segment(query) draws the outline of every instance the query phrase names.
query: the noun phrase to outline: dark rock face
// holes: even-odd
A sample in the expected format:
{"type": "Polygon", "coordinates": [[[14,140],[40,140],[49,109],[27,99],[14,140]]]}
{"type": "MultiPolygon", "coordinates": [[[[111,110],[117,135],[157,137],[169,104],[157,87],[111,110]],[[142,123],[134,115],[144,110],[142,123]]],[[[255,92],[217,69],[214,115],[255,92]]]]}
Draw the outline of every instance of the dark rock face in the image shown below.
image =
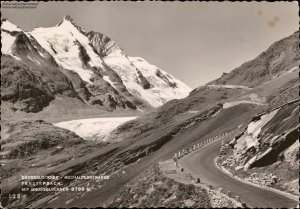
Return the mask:
{"type": "Polygon", "coordinates": [[[16,108],[26,112],[36,112],[40,111],[43,107],[47,106],[49,102],[53,99],[53,94],[49,88],[40,85],[36,85],[38,80],[42,79],[36,75],[28,69],[26,71],[26,66],[16,66],[12,67],[8,65],[5,65],[5,62],[1,62],[3,63],[1,67],[2,71],[1,81],[2,85],[2,100],[7,101],[11,101],[14,103],[19,103],[16,108]],[[13,74],[15,76],[9,76],[13,74]]]}
{"type": "Polygon", "coordinates": [[[87,37],[89,38],[90,42],[93,47],[95,51],[100,57],[104,57],[115,50],[122,50],[117,46],[118,45],[114,42],[108,37],[100,33],[92,31],[91,30],[88,34],[87,32],[87,37]]]}
{"type": "Polygon", "coordinates": [[[137,68],[136,70],[138,74],[138,81],[141,86],[145,89],[149,89],[151,86],[151,84],[149,82],[142,74],[137,68]]]}
{"type": "Polygon", "coordinates": [[[25,55],[29,52],[33,52],[31,51],[36,50],[32,46],[29,40],[26,35],[22,32],[21,32],[17,34],[16,37],[15,41],[12,47],[12,52],[15,53],[23,55],[25,55]]]}
{"type": "Polygon", "coordinates": [[[170,86],[170,87],[175,88],[177,87],[177,84],[172,82],[170,82],[169,78],[168,80],[168,75],[165,75],[159,70],[156,71],[156,76],[160,78],[170,86]]]}
{"type": "Polygon", "coordinates": [[[79,57],[81,60],[83,64],[83,66],[87,66],[87,65],[90,60],[90,58],[88,54],[87,53],[86,49],[77,41],[76,44],[78,45],[79,53],[79,57]]]}
{"type": "MultiPolygon", "coordinates": [[[[93,78],[93,85],[87,86],[95,97],[94,104],[100,104],[99,101],[105,106],[109,107],[111,110],[119,108],[124,108],[137,109],[136,105],[132,101],[136,98],[131,95],[126,88],[122,80],[118,74],[113,70],[104,62],[103,63],[104,70],[96,67],[92,67],[93,71],[97,76],[93,78]],[[103,78],[103,76],[108,76],[113,83],[114,81],[114,87],[112,87],[110,83],[106,82],[103,78]]],[[[92,31],[87,34],[88,39],[90,40],[90,44],[95,52],[101,57],[104,57],[116,50],[122,51],[110,38],[100,33],[92,31]]]]}
{"type": "Polygon", "coordinates": [[[82,80],[78,74],[72,71],[67,70],[63,69],[59,69],[64,73],[62,74],[66,75],[71,82],[73,87],[74,87],[74,90],[78,93],[79,97],[82,101],[89,101],[92,95],[86,86],[85,82],[83,81],[82,80]]]}
{"type": "Polygon", "coordinates": [[[88,85],[88,88],[92,95],[90,100],[93,100],[92,104],[103,104],[104,106],[109,108],[109,110],[114,110],[118,108],[122,108],[124,109],[128,108],[132,109],[136,109],[136,106],[124,96],[121,94],[107,82],[100,77],[96,77],[93,83],[93,84],[88,85]]]}
{"type": "MultiPolygon", "coordinates": [[[[294,129],[285,136],[276,141],[275,142],[271,147],[272,147],[271,151],[266,155],[263,156],[254,162],[252,166],[255,167],[262,167],[270,165],[278,161],[279,160],[283,161],[284,159],[284,155],[282,154],[281,153],[285,151],[287,149],[297,141],[299,137],[299,131],[298,129],[294,129]]],[[[295,159],[295,161],[299,160],[299,158],[297,159],[295,159]]]]}
{"type": "Polygon", "coordinates": [[[17,62],[9,56],[3,55],[1,61],[2,61],[1,66],[2,74],[1,78],[2,96],[2,101],[11,101],[14,105],[14,110],[19,110],[27,112],[36,112],[40,111],[49,104],[50,101],[54,99],[56,93],[64,94],[71,97],[76,97],[77,95],[71,83],[66,76],[57,69],[46,66],[45,65],[42,69],[31,62],[21,63],[22,62],[17,62]]]}

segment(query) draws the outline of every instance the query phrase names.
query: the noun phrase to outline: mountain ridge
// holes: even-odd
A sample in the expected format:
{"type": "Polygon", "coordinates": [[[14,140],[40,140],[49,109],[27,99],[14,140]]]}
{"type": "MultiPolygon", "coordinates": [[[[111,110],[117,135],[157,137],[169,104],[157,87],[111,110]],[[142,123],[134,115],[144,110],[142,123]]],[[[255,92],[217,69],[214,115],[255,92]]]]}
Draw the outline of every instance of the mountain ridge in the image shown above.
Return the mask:
{"type": "Polygon", "coordinates": [[[277,76],[281,73],[287,71],[292,68],[300,64],[299,58],[299,54],[295,53],[299,50],[299,30],[291,35],[275,42],[264,51],[257,56],[253,59],[244,63],[238,67],[234,69],[228,73],[224,73],[221,77],[207,83],[206,85],[215,84],[228,85],[242,85],[248,87],[253,87],[260,84],[270,80],[275,76],[277,76]]]}
{"type": "MultiPolygon", "coordinates": [[[[3,61],[11,59],[10,63],[14,66],[13,61],[24,62],[30,61],[31,67],[43,68],[45,65],[52,66],[66,76],[74,92],[81,101],[89,105],[98,105],[110,111],[117,109],[147,109],[159,106],[170,100],[181,98],[187,96],[191,89],[186,85],[169,74],[143,59],[144,64],[142,70],[137,67],[117,44],[107,36],[97,32],[91,31],[87,32],[76,24],[71,17],[67,15],[56,26],[47,28],[39,27],[27,32],[23,31],[18,27],[5,19],[1,20],[2,42],[4,43],[2,47],[3,61]],[[150,82],[144,75],[145,71],[152,73],[150,82]]],[[[13,108],[23,111],[32,112],[30,108],[13,108]]],[[[38,112],[46,106],[42,105],[33,112],[38,112]]],[[[16,103],[24,103],[21,99],[16,103]]],[[[31,86],[36,86],[33,82],[31,86]]]]}

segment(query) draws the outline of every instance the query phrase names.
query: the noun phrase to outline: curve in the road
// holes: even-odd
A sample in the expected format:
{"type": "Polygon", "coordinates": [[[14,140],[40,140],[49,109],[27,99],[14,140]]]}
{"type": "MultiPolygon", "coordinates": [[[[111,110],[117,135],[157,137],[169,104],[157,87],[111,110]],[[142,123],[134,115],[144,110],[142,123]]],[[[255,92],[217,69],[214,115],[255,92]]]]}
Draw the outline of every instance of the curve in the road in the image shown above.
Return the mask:
{"type": "Polygon", "coordinates": [[[221,171],[217,167],[214,161],[217,156],[218,156],[222,141],[223,140],[218,140],[210,144],[209,144],[201,149],[191,153],[187,155],[179,160],[179,165],[187,171],[191,172],[194,177],[200,177],[201,181],[209,184],[217,188],[223,188],[224,191],[231,191],[235,195],[239,196],[247,205],[249,207],[255,207],[288,208],[293,208],[299,203],[294,200],[274,192],[261,188],[256,187],[239,181],[225,174],[221,171]]]}

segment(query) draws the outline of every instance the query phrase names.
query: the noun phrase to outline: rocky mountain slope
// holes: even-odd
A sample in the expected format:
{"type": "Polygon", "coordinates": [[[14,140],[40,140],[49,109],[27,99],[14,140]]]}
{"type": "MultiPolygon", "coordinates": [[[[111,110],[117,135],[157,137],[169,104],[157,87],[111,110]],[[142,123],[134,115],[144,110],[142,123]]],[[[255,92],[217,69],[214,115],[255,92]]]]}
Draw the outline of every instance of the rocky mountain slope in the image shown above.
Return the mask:
{"type": "Polygon", "coordinates": [[[237,175],[240,175],[250,181],[265,186],[270,186],[296,194],[299,194],[299,187],[295,184],[299,176],[299,140],[299,99],[282,106],[278,108],[269,110],[252,118],[252,119],[241,128],[240,132],[231,140],[223,143],[220,154],[220,164],[228,168],[237,175]]]}
{"type": "MultiPolygon", "coordinates": [[[[297,149],[298,139],[298,130],[299,126],[298,122],[299,102],[294,102],[253,117],[244,130],[228,143],[228,147],[233,148],[233,153],[234,161],[237,166],[242,166],[245,171],[253,167],[261,167],[270,165],[276,162],[280,157],[284,157],[284,152],[289,147],[297,149]]],[[[297,162],[296,153],[292,149],[291,153],[295,155],[294,157],[288,157],[287,162],[291,163],[292,167],[297,162]]]]}
{"type": "Polygon", "coordinates": [[[290,36],[282,39],[272,44],[269,48],[254,59],[243,64],[239,67],[233,70],[229,73],[225,73],[219,78],[215,80],[208,83],[208,84],[227,85],[240,85],[250,87],[255,87],[255,86],[271,80],[283,74],[294,70],[294,67],[300,65],[299,58],[299,30],[290,36]]]}
{"type": "Polygon", "coordinates": [[[2,123],[1,138],[1,146],[0,159],[6,159],[25,158],[36,154],[45,150],[50,149],[57,146],[66,147],[70,147],[74,145],[83,142],[83,139],[78,136],[72,132],[61,128],[56,127],[50,124],[43,121],[32,121],[28,122],[8,123],[2,123]]]}
{"type": "Polygon", "coordinates": [[[108,37],[100,33],[92,31],[88,32],[76,25],[70,17],[66,16],[60,23],[53,27],[47,28],[36,28],[28,32],[22,30],[7,20],[1,21],[2,45],[2,77],[3,101],[8,101],[12,111],[39,112],[59,95],[75,98],[88,105],[100,106],[107,110],[124,109],[138,109],[157,107],[171,100],[185,97],[190,92],[190,88],[169,74],[141,58],[133,57],[128,57],[120,47],[108,37]]]}

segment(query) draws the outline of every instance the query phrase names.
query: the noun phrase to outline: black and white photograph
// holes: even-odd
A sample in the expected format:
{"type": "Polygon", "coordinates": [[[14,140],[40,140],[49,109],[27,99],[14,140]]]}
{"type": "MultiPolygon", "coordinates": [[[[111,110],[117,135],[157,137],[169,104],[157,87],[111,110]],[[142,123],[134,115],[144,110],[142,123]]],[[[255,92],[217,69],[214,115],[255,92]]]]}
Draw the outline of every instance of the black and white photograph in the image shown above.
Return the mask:
{"type": "Polygon", "coordinates": [[[299,66],[300,62],[299,35],[299,5],[297,1],[256,2],[202,1],[1,1],[1,117],[0,166],[1,195],[0,208],[172,208],[299,208],[299,66]]]}

